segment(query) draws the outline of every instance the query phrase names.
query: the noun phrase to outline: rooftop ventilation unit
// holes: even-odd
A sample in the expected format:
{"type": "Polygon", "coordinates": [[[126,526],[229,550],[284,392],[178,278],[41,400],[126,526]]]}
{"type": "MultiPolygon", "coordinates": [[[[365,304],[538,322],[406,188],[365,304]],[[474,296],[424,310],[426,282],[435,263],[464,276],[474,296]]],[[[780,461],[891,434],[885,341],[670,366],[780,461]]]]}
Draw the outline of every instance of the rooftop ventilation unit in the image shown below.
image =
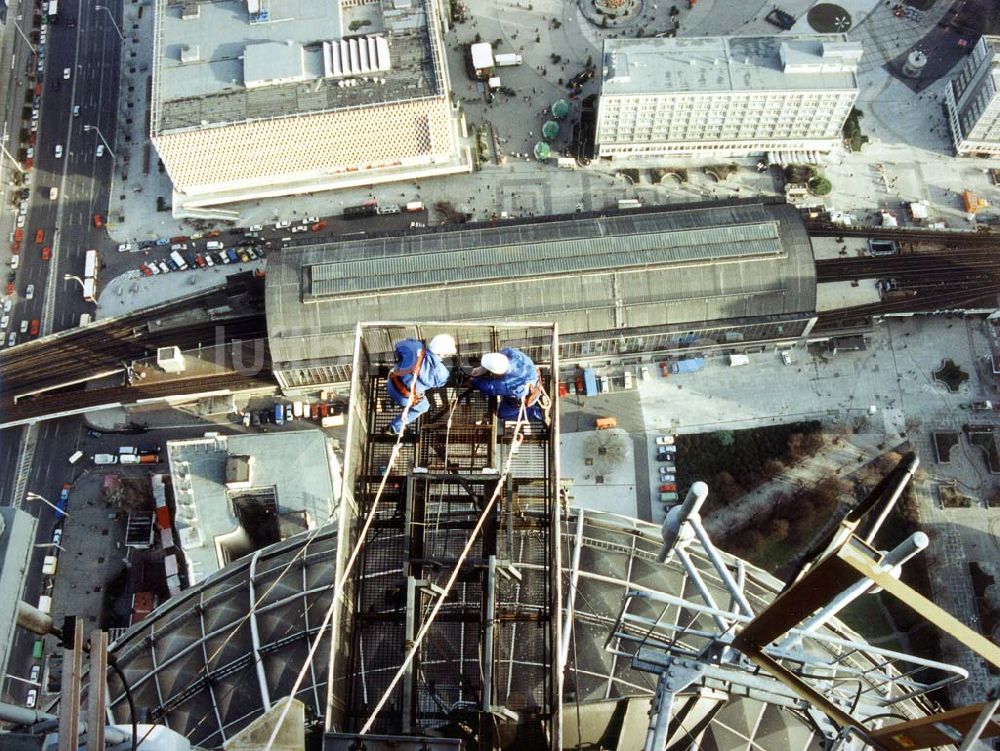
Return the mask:
{"type": "Polygon", "coordinates": [[[198,45],[183,45],[181,49],[180,56],[181,63],[188,63],[197,62],[200,58],[200,49],[198,45]]]}
{"type": "Polygon", "coordinates": [[[192,20],[200,18],[200,3],[196,0],[186,0],[181,7],[181,20],[192,20]]]}
{"type": "Polygon", "coordinates": [[[323,50],[324,76],[328,78],[342,78],[360,76],[374,72],[385,72],[391,69],[388,40],[382,36],[369,36],[367,37],[345,39],[322,43],[323,50]]]}

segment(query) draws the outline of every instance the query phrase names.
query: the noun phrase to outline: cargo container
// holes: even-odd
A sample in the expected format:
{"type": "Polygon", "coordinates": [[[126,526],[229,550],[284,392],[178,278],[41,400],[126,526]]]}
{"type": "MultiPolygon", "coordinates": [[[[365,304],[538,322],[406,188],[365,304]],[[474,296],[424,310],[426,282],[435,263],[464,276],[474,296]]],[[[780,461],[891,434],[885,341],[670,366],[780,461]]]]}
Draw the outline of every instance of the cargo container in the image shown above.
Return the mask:
{"type": "Polygon", "coordinates": [[[47,555],[43,557],[42,573],[43,575],[52,576],[56,574],[58,563],[58,558],[54,555],[47,555]]]}
{"type": "Polygon", "coordinates": [[[413,201],[406,204],[405,208],[407,212],[416,212],[423,211],[425,207],[422,201],[413,201]]]}
{"type": "Polygon", "coordinates": [[[672,362],[670,367],[671,373],[675,374],[684,373],[692,373],[701,370],[704,366],[704,358],[696,357],[672,362]]]}
{"type": "Polygon", "coordinates": [[[49,614],[51,611],[52,602],[52,598],[46,595],[42,595],[39,599],[38,608],[42,613],[49,614]]]}
{"type": "Polygon", "coordinates": [[[329,415],[321,418],[321,427],[327,428],[330,427],[337,427],[345,425],[345,417],[342,413],[341,415],[329,415]]]}
{"type": "Polygon", "coordinates": [[[606,417],[602,418],[597,418],[595,422],[595,426],[597,430],[603,430],[615,428],[617,427],[617,420],[613,417],[606,417]]]}
{"type": "Polygon", "coordinates": [[[745,355],[734,354],[729,356],[729,367],[735,367],[749,365],[750,363],[749,357],[745,355]]]}
{"type": "Polygon", "coordinates": [[[157,454],[142,454],[139,458],[140,463],[160,463],[160,456],[157,454]]]}
{"type": "Polygon", "coordinates": [[[598,388],[596,375],[593,369],[588,368],[583,370],[584,394],[590,396],[598,394],[598,388]]]}

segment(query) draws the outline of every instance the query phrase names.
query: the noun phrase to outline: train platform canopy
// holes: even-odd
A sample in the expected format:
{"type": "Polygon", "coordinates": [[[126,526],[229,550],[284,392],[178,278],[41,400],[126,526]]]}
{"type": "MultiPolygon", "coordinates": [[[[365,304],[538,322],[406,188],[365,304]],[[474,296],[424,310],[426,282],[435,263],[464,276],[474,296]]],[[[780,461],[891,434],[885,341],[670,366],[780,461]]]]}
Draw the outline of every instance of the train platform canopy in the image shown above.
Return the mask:
{"type": "Polygon", "coordinates": [[[547,320],[559,324],[560,343],[604,341],[708,322],[761,322],[813,315],[816,298],[815,269],[810,241],[797,211],[792,206],[735,202],[590,215],[574,214],[493,224],[444,227],[417,233],[375,235],[283,251],[269,258],[265,295],[269,344],[275,372],[329,368],[329,382],[341,381],[346,374],[333,372],[350,363],[357,320],[412,321],[432,316],[438,320],[547,320]]]}

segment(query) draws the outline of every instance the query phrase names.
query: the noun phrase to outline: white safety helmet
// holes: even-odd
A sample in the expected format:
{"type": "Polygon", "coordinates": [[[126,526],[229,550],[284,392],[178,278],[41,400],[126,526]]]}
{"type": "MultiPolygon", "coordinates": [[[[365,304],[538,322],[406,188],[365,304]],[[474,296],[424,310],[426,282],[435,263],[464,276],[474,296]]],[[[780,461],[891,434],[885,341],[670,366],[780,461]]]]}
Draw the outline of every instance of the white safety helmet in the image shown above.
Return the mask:
{"type": "Polygon", "coordinates": [[[438,334],[431,339],[428,345],[428,350],[439,357],[448,357],[457,354],[457,346],[454,337],[448,334],[438,334]]]}
{"type": "Polygon", "coordinates": [[[492,373],[498,375],[503,375],[509,370],[510,364],[509,358],[505,355],[499,352],[491,352],[484,355],[481,360],[481,364],[483,368],[492,373]]]}

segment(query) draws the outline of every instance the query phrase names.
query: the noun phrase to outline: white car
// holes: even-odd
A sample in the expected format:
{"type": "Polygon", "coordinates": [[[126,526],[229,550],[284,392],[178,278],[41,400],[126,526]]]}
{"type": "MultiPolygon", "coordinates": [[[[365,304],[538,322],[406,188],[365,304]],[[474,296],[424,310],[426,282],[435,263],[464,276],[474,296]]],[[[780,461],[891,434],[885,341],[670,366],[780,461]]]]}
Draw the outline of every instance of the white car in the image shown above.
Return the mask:
{"type": "Polygon", "coordinates": [[[320,221],[320,217],[309,217],[304,220],[305,222],[310,224],[315,223],[320,221]]]}
{"type": "Polygon", "coordinates": [[[8,297],[3,300],[3,311],[5,314],[11,312],[13,301],[11,298],[8,297]]]}
{"type": "Polygon", "coordinates": [[[55,146],[54,152],[55,158],[62,158],[63,154],[63,147],[60,143],[55,146]]]}
{"type": "Polygon", "coordinates": [[[95,465],[107,465],[116,464],[118,461],[118,456],[110,454],[95,454],[93,457],[93,461],[95,465]]]}
{"type": "Polygon", "coordinates": [[[170,269],[168,265],[164,261],[160,261],[157,265],[162,273],[170,273],[170,269]]]}
{"type": "Polygon", "coordinates": [[[661,467],[660,476],[660,480],[663,482],[672,482],[676,480],[675,475],[666,471],[662,471],[665,469],[661,467]]]}
{"type": "Polygon", "coordinates": [[[659,446],[673,445],[675,441],[673,435],[661,435],[656,437],[656,444],[659,446]]]}
{"type": "Polygon", "coordinates": [[[780,354],[783,364],[787,366],[792,364],[791,356],[790,351],[784,349],[780,354]]]}
{"type": "Polygon", "coordinates": [[[28,284],[25,290],[25,300],[29,300],[33,299],[35,289],[34,284],[28,284]]]}
{"type": "Polygon", "coordinates": [[[251,232],[259,232],[263,230],[263,226],[261,225],[252,225],[247,229],[251,232]]]}
{"type": "Polygon", "coordinates": [[[98,144],[95,151],[95,156],[99,158],[104,155],[105,148],[103,144],[98,144]]]}
{"type": "Polygon", "coordinates": [[[304,232],[308,230],[308,225],[299,225],[291,228],[291,233],[297,233],[304,232]]]}
{"type": "Polygon", "coordinates": [[[71,68],[68,67],[63,69],[63,79],[68,81],[71,77],[71,68]]]}
{"type": "Polygon", "coordinates": [[[61,539],[63,531],[62,527],[58,527],[53,531],[52,540],[52,544],[57,545],[61,543],[61,539]]]}
{"type": "Polygon", "coordinates": [[[0,319],[0,330],[6,330],[9,325],[10,321],[10,315],[4,314],[0,319]]]}
{"type": "Polygon", "coordinates": [[[274,228],[276,230],[287,228],[291,226],[291,221],[279,221],[275,223],[274,228]]]}
{"type": "Polygon", "coordinates": [[[34,683],[37,683],[40,676],[41,669],[40,665],[33,665],[30,671],[29,680],[34,683]]]}
{"type": "Polygon", "coordinates": [[[8,337],[7,343],[9,347],[15,346],[17,342],[17,336],[16,332],[11,332],[8,337]]]}
{"type": "Polygon", "coordinates": [[[16,227],[20,229],[24,227],[25,223],[25,216],[18,214],[16,222],[16,227]]]}
{"type": "Polygon", "coordinates": [[[207,253],[203,256],[207,267],[212,267],[216,264],[210,253],[207,253]]]}
{"type": "Polygon", "coordinates": [[[34,708],[37,702],[37,697],[38,693],[37,689],[32,688],[28,692],[25,704],[26,707],[30,708],[34,708]]]}
{"type": "Polygon", "coordinates": [[[72,113],[73,117],[79,117],[80,113],[80,105],[74,105],[73,108],[72,113]]]}
{"type": "Polygon", "coordinates": [[[117,248],[118,252],[129,252],[134,251],[135,247],[134,243],[127,242],[119,244],[117,248]]]}

